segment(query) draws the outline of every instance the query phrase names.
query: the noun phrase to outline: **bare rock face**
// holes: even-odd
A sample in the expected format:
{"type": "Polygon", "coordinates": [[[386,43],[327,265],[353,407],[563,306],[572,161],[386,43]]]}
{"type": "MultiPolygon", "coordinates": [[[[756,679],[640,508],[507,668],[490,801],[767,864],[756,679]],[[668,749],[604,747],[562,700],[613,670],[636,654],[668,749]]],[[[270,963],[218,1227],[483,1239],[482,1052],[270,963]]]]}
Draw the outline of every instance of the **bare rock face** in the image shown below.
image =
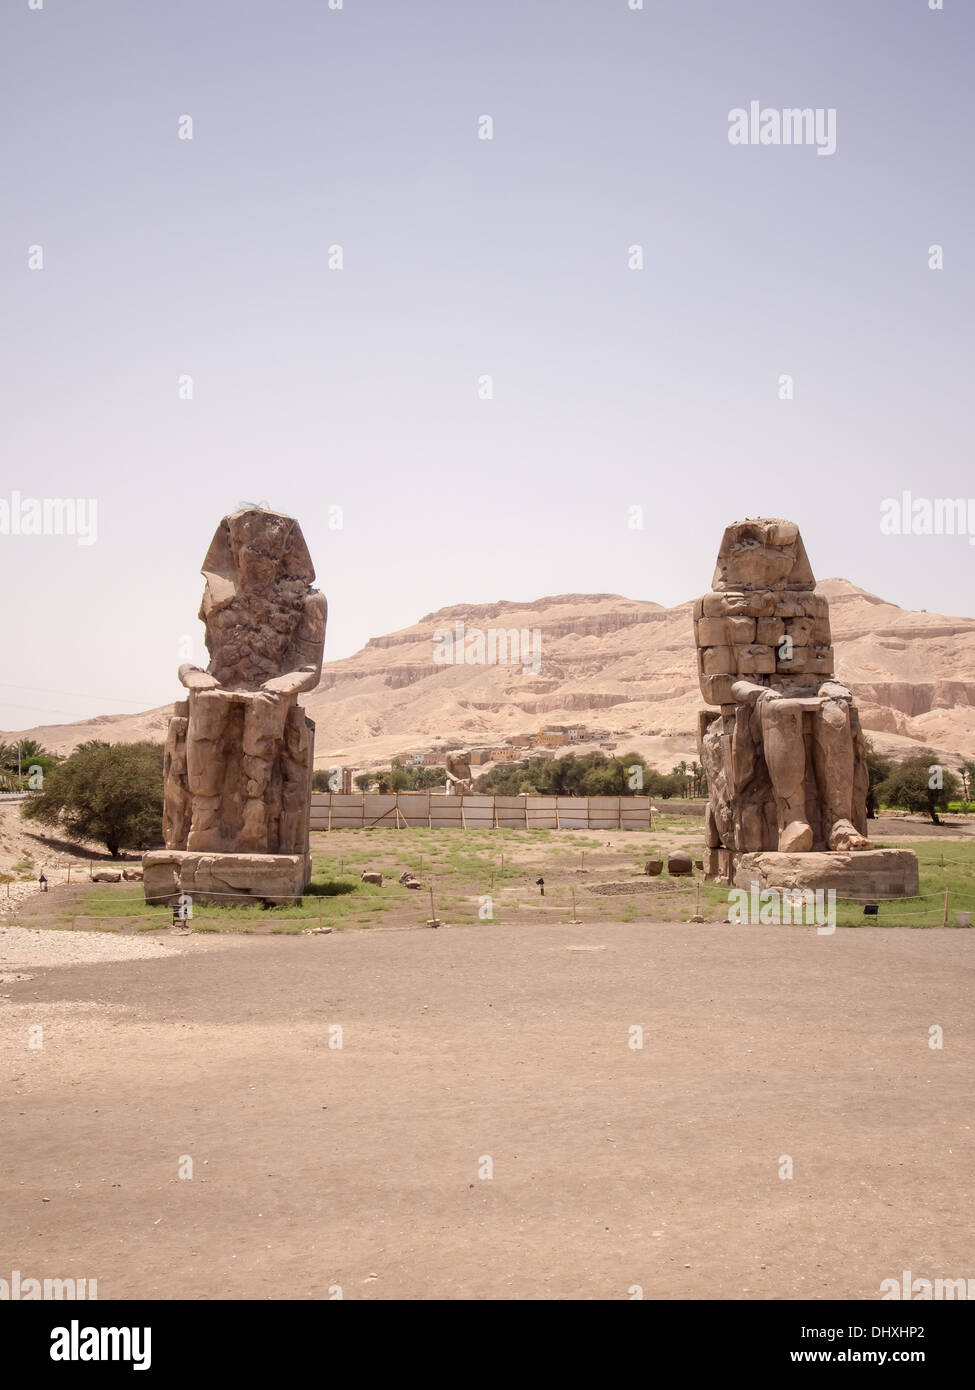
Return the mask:
{"type": "Polygon", "coordinates": [[[700,712],[699,751],[708,776],[709,804],[706,816],[708,875],[732,883],[735,856],[760,851],[797,854],[870,850],[866,834],[867,766],[859,719],[850,691],[834,679],[828,602],[815,592],[815,581],[797,525],[780,519],[763,518],[733,523],[723,535],[711,592],[694,606],[694,625],[701,690],[707,702],[720,708],[700,712]]]}
{"type": "Polygon", "coordinates": [[[298,523],[291,517],[251,507],[224,517],[215,533],[202,567],[206,583],[200,612],[211,660],[206,671],[186,664],[178,672],[189,698],[177,704],[168,729],[164,765],[164,832],[167,848],[197,855],[299,856],[306,866],[299,894],[310,876],[309,821],[315,729],[296,702],[299,694],[313,689],[320,679],[327,611],[324,596],[310,585],[315,573],[298,523]]]}

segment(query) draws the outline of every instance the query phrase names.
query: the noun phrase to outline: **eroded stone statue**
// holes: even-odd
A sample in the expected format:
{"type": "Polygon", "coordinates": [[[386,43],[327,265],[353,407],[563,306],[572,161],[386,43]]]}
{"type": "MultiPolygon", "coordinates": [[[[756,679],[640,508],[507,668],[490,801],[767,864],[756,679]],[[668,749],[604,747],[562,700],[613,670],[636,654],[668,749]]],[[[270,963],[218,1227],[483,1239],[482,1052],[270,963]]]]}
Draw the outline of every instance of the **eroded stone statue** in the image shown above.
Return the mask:
{"type": "MultiPolygon", "coordinates": [[[[251,507],[225,517],[215,533],[201,570],[207,582],[200,611],[210,661],[206,671],[187,663],[178,670],[189,699],[176,705],[167,738],[164,769],[164,831],[167,849],[210,858],[200,871],[208,883],[226,869],[243,894],[261,894],[258,871],[254,886],[244,882],[251,866],[273,876],[277,887],[288,880],[288,866],[258,860],[255,866],[244,865],[242,856],[286,856],[302,861],[296,874],[302,888],[309,878],[308,832],[315,727],[297,704],[298,694],[314,689],[320,680],[327,612],[325,596],[312,587],[314,570],[301,530],[294,518],[251,507]],[[213,855],[235,857],[237,864],[209,862],[213,855]]],[[[201,882],[187,883],[201,866],[169,856],[184,891],[204,893],[201,882]]]]}
{"type": "Polygon", "coordinates": [[[705,829],[709,876],[732,882],[734,855],[763,850],[784,853],[869,851],[866,829],[867,764],[859,720],[851,692],[834,678],[827,599],[815,593],[815,582],[797,526],[789,521],[764,518],[737,522],[727,528],[722,539],[711,592],[695,605],[694,622],[702,693],[708,703],[721,709],[702,711],[698,740],[710,787],[705,829]]]}
{"type": "Polygon", "coordinates": [[[472,794],[473,788],[472,772],[469,754],[461,752],[450,752],[445,755],[445,769],[448,786],[452,793],[461,795],[472,794]]]}

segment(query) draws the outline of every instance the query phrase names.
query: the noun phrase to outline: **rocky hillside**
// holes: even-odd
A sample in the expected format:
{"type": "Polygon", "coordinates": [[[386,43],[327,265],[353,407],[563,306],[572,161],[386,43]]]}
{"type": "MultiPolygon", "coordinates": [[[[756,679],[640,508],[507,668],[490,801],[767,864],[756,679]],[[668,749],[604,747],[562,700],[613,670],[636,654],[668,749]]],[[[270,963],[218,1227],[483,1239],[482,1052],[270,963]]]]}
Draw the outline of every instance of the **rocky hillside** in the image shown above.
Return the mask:
{"type": "MultiPolygon", "coordinates": [[[[412,627],[370,640],[358,654],[326,665],[320,686],[304,703],[317,725],[316,764],[367,766],[431,746],[465,747],[496,742],[546,723],[582,724],[603,729],[662,768],[695,754],[694,731],[701,700],[696,681],[690,602],[672,608],[607,594],[573,594],[519,602],[451,606],[425,616],[412,627]],[[524,629],[540,635],[516,664],[444,663],[444,633],[457,636],[457,623],[476,657],[477,631],[524,629]]],[[[948,758],[975,755],[975,620],[904,610],[839,578],[817,586],[829,598],[838,675],[855,691],[864,724],[880,748],[903,755],[924,744],[948,758]]],[[[125,740],[164,737],[167,708],[136,716],[107,716],[77,724],[38,727],[27,732],[55,751],[66,751],[88,737],[125,740]]]]}

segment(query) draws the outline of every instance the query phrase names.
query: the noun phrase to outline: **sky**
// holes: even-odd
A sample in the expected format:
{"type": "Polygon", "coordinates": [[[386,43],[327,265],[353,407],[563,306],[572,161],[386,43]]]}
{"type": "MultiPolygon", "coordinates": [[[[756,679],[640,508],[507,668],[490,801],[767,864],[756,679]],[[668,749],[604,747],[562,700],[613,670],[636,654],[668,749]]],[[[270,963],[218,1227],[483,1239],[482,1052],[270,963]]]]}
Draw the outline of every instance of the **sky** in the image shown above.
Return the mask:
{"type": "Polygon", "coordinates": [[[708,590],[722,530],[737,518],[770,514],[798,521],[817,577],[843,576],[901,606],[972,616],[975,551],[967,535],[884,534],[883,500],[973,497],[972,439],[974,7],[965,0],[817,0],[679,0],[347,0],[26,0],[0,7],[3,214],[0,231],[0,592],[3,602],[0,729],[152,708],[180,696],[175,671],[190,645],[203,665],[200,564],[220,517],[249,501],[298,517],[329,603],[326,660],[448,605],[599,591],[673,605],[708,590]],[[835,145],[731,142],[732,111],[809,108],[834,123],[835,145]],[[15,534],[27,500],[82,499],[74,534],[15,534]]]}

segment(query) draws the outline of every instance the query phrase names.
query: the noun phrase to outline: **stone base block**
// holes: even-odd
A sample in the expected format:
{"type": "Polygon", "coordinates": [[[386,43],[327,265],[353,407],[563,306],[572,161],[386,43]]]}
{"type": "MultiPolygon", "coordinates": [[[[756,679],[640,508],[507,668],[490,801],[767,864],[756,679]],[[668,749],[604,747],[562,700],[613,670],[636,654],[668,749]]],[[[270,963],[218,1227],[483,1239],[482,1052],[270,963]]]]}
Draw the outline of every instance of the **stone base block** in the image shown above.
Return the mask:
{"type": "Polygon", "coordinates": [[[261,902],[267,905],[287,904],[301,897],[311,877],[310,857],[302,855],[212,853],[175,850],[147,852],[142,859],[146,902],[171,905],[183,894],[188,894],[197,902],[221,905],[261,902]]]}
{"type": "Polygon", "coordinates": [[[728,851],[719,851],[726,858],[728,877],[718,880],[731,883],[738,888],[749,889],[756,882],[760,891],[769,888],[834,889],[839,897],[859,899],[883,899],[916,896],[919,889],[918,860],[913,851],[902,849],[876,849],[856,852],[820,852],[798,853],[758,852],[734,854],[728,851]]]}

